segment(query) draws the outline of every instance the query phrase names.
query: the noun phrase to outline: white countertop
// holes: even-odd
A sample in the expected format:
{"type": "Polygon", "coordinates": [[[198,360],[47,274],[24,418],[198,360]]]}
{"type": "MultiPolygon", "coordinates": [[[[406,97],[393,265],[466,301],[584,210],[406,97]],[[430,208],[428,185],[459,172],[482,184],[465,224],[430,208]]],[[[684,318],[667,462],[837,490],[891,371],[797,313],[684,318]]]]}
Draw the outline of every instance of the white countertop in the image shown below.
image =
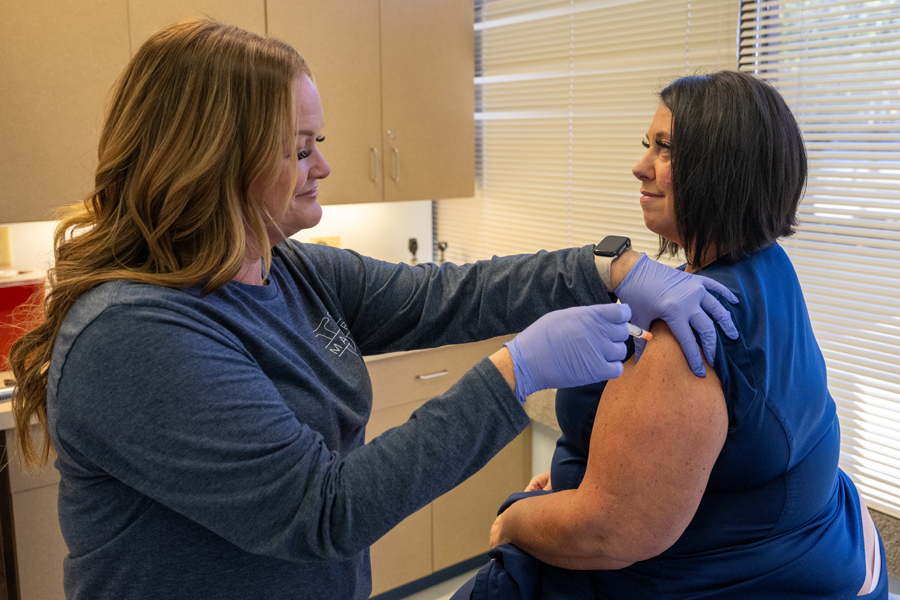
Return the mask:
{"type": "Polygon", "coordinates": [[[0,269],[0,287],[16,286],[20,285],[35,284],[41,283],[44,279],[44,273],[34,269],[18,269],[13,267],[3,266],[0,269]]]}

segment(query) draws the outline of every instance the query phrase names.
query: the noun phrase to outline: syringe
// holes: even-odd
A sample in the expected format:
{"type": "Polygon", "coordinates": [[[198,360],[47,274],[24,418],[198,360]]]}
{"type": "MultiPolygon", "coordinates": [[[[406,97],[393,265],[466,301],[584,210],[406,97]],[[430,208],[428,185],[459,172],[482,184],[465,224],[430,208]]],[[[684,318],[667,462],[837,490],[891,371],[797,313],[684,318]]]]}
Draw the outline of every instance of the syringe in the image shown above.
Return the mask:
{"type": "Polygon", "coordinates": [[[649,341],[652,337],[652,333],[641,328],[629,322],[627,323],[630,335],[637,338],[641,338],[649,341]]]}

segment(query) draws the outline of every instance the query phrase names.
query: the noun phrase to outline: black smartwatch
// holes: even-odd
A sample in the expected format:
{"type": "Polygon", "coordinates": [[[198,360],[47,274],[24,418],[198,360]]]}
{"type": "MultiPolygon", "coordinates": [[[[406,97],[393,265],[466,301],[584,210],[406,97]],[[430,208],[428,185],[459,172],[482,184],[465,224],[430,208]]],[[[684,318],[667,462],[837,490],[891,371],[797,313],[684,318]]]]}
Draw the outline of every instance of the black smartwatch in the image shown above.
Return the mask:
{"type": "Polygon", "coordinates": [[[603,240],[595,245],[593,251],[594,255],[604,257],[617,258],[627,249],[632,246],[629,238],[621,236],[606,236],[603,240]]]}

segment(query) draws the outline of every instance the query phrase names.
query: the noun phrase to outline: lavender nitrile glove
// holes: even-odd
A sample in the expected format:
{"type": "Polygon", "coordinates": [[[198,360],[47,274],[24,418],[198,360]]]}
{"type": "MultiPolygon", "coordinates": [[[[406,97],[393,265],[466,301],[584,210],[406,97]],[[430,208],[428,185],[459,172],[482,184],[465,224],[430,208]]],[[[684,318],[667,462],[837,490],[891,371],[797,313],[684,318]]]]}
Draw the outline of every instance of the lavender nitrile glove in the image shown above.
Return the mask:
{"type": "MultiPolygon", "coordinates": [[[[723,285],[706,277],[686,273],[661,264],[642,255],[615,291],[616,296],[631,306],[633,313],[632,323],[647,330],[655,319],[661,319],[666,322],[681,345],[693,373],[699,376],[705,375],[702,358],[691,328],[698,332],[708,363],[713,364],[716,346],[716,333],[713,318],[730,339],[739,337],[730,314],[707,290],[715,291],[732,303],[738,303],[737,297],[723,285]]],[[[635,339],[635,359],[637,363],[644,348],[645,340],[635,339]]]]}
{"type": "Polygon", "coordinates": [[[626,356],[625,342],[629,336],[627,324],[632,312],[627,305],[605,304],[564,309],[545,314],[506,345],[512,356],[516,383],[516,396],[522,404],[531,393],[546,389],[572,387],[617,378],[623,371],[622,361],[626,356]]]}

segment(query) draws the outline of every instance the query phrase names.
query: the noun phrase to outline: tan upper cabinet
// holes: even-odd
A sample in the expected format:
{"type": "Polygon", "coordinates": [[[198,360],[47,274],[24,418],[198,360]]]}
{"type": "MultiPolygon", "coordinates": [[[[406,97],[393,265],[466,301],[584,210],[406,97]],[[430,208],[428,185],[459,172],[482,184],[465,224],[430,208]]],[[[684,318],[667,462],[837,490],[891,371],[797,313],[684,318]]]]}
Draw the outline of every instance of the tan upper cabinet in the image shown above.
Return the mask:
{"type": "Polygon", "coordinates": [[[121,0],[97,0],[87,3],[77,0],[0,0],[0,166],[0,223],[51,220],[57,207],[78,202],[93,188],[97,142],[108,92],[129,59],[128,14],[126,3],[121,0]]]}
{"type": "Polygon", "coordinates": [[[93,187],[97,143],[109,92],[135,49],[155,30],[188,16],[208,15],[261,34],[275,35],[289,42],[310,62],[322,97],[326,120],[324,152],[332,167],[332,176],[322,183],[322,204],[449,198],[474,194],[474,163],[473,8],[467,0],[344,0],[337,2],[310,0],[31,0],[26,2],[0,1],[0,223],[53,219],[56,208],[81,201],[93,187]]]}
{"type": "Polygon", "coordinates": [[[325,119],[324,134],[327,140],[319,147],[332,168],[332,174],[320,183],[319,201],[323,204],[374,202],[383,200],[383,183],[381,142],[380,51],[379,2],[370,0],[343,0],[339,2],[322,2],[318,0],[268,0],[268,31],[270,36],[278,37],[291,44],[310,65],[321,97],[325,119]]]}
{"type": "Polygon", "coordinates": [[[326,140],[320,148],[332,167],[332,175],[321,183],[320,203],[327,204],[430,199],[472,196],[474,191],[474,103],[473,12],[471,3],[463,0],[380,0],[348,0],[333,4],[312,0],[268,0],[268,33],[292,44],[311,65],[323,103],[326,140]]]}
{"type": "Polygon", "coordinates": [[[93,188],[98,138],[110,90],[135,50],[150,34],[166,25],[186,17],[207,15],[265,35],[265,0],[78,0],[0,0],[0,173],[0,223],[50,220],[59,206],[80,202],[93,188]]]}
{"type": "Polygon", "coordinates": [[[471,2],[459,0],[381,0],[383,138],[385,178],[385,201],[469,197],[474,194],[474,69],[473,7],[471,2]]]}
{"type": "Polygon", "coordinates": [[[128,0],[129,16],[129,31],[132,53],[153,33],[172,23],[191,17],[210,17],[262,35],[266,35],[266,25],[265,0],[128,0]]]}

